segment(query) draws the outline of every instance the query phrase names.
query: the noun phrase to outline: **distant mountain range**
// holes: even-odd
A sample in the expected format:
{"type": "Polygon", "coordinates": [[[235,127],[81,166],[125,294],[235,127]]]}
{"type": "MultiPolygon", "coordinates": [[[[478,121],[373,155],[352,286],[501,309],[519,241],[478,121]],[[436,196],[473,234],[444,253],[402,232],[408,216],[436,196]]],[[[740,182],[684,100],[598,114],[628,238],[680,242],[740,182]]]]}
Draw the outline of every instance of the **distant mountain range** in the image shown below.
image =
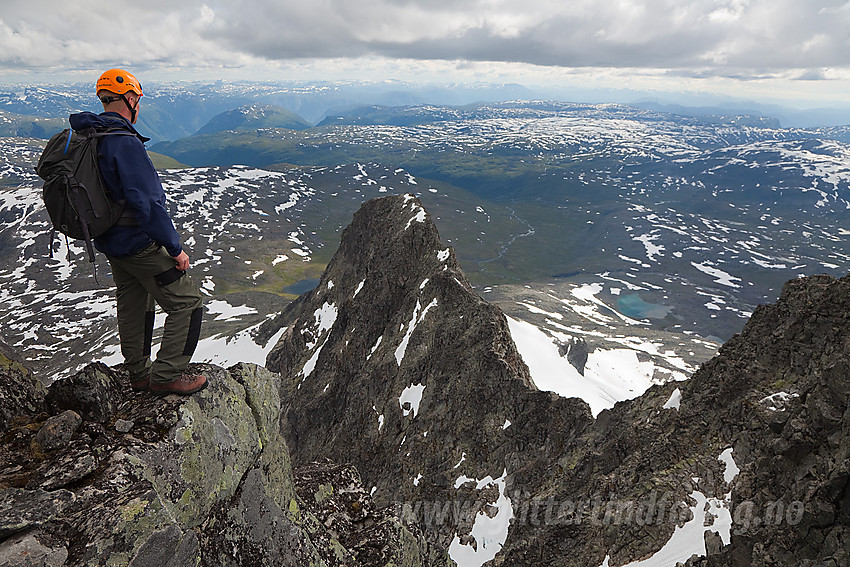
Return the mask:
{"type": "MultiPolygon", "coordinates": [[[[194,134],[218,115],[246,105],[268,105],[280,107],[296,114],[311,124],[319,123],[327,114],[371,104],[394,106],[426,103],[456,105],[482,101],[500,101],[535,98],[533,93],[522,86],[513,84],[421,85],[389,81],[379,83],[363,82],[320,82],[316,83],[284,82],[248,82],[226,83],[220,81],[215,83],[193,82],[179,82],[164,84],[145,84],[145,94],[138,124],[153,141],[176,140],[194,134]]],[[[0,125],[4,120],[3,113],[11,113],[30,121],[35,117],[66,118],[69,113],[84,110],[100,112],[101,107],[90,84],[77,83],[58,85],[0,85],[0,125]]]]}
{"type": "MultiPolygon", "coordinates": [[[[208,337],[232,337],[264,320],[271,296],[293,298],[310,287],[335,248],[339,232],[362,201],[390,193],[412,193],[420,196],[478,293],[501,306],[521,333],[531,323],[580,367],[603,373],[592,353],[624,349],[639,357],[632,366],[651,360],[650,377],[686,375],[741,327],[757,305],[774,301],[786,280],[815,273],[846,274],[850,255],[845,237],[850,232],[847,128],[783,129],[765,118],[734,115],[687,116],[613,104],[596,105],[545,101],[515,101],[490,104],[442,105],[375,105],[326,112],[319,127],[282,106],[254,102],[227,108],[190,127],[196,134],[149,147],[173,162],[161,174],[170,196],[172,209],[210,298],[251,311],[238,317],[215,316],[208,337]],[[296,251],[281,258],[271,251],[283,246],[296,251]]],[[[89,267],[60,260],[65,251],[80,253],[75,244],[54,243],[55,259],[39,263],[47,248],[45,221],[32,168],[41,143],[12,129],[1,138],[4,200],[0,202],[0,249],[7,251],[0,267],[2,317],[7,341],[49,366],[74,366],[98,353],[115,353],[115,332],[104,318],[111,308],[108,290],[92,284],[89,267]],[[62,332],[68,320],[90,321],[87,331],[62,332]],[[48,345],[58,344],[68,355],[63,363],[50,357],[48,345]]],[[[170,128],[185,130],[206,111],[248,98],[276,100],[284,96],[276,85],[217,85],[186,92],[159,90],[142,113],[145,120],[161,117],[162,100],[174,100],[174,110],[194,99],[200,102],[170,128]]],[[[15,109],[30,109],[33,124],[80,104],[84,97],[33,88],[14,99],[15,109]]],[[[364,90],[315,86],[287,93],[304,103],[364,90]]],[[[26,126],[25,116],[2,111],[1,116],[26,126]]]]}
{"type": "MultiPolygon", "coordinates": [[[[334,82],[254,81],[232,82],[179,82],[145,84],[145,97],[139,125],[153,141],[174,141],[196,133],[216,116],[246,105],[268,105],[280,107],[296,114],[311,124],[320,124],[328,118],[369,106],[394,107],[418,105],[461,106],[475,103],[538,100],[552,100],[596,103],[610,101],[655,111],[697,117],[747,116],[764,124],[773,121],[775,126],[798,128],[832,127],[850,124],[850,108],[801,109],[785,106],[701,97],[660,97],[646,93],[624,91],[612,92],[573,88],[567,91],[542,88],[529,88],[516,84],[477,83],[473,84],[422,84],[394,81],[372,82],[340,81],[334,82]]],[[[50,117],[64,119],[69,113],[84,110],[98,111],[100,107],[89,83],[47,85],[17,84],[0,84],[0,111],[28,117],[50,117]]]]}
{"type": "MultiPolygon", "coordinates": [[[[538,101],[460,106],[369,107],[331,115],[320,126],[303,130],[246,128],[222,130],[154,146],[155,150],[193,166],[243,163],[262,168],[282,163],[313,167],[333,167],[353,163],[377,163],[402,169],[431,183],[449,184],[475,194],[483,208],[504,207],[514,232],[503,237],[511,252],[494,257],[471,256],[482,276],[468,269],[473,282],[573,281],[594,273],[632,283],[650,304],[687,306],[687,320],[697,311],[707,314],[700,326],[669,313],[668,325],[684,324],[712,336],[728,337],[757,303],[771,300],[783,281],[816,270],[841,275],[847,268],[847,250],[841,237],[848,228],[848,128],[782,129],[766,119],[729,115],[698,118],[615,105],[586,105],[538,101]],[[670,297],[688,287],[690,299],[670,297]],[[671,278],[684,281],[671,287],[671,278]]],[[[620,296],[609,295],[608,302],[620,301],[620,296]]]]}

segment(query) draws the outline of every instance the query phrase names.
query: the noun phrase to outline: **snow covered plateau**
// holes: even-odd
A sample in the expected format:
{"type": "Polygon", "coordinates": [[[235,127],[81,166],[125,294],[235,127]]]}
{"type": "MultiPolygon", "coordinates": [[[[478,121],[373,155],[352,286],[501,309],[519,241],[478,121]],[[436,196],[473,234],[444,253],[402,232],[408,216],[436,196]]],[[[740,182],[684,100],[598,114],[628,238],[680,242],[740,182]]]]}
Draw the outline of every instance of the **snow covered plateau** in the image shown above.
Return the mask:
{"type": "MultiPolygon", "coordinates": [[[[365,160],[342,164],[284,166],[213,165],[160,171],[174,219],[193,261],[192,274],[208,297],[206,325],[197,358],[223,365],[239,361],[262,362],[275,339],[257,334],[260,323],[316,283],[353,211],[366,199],[393,193],[414,193],[420,198],[481,296],[504,309],[516,341],[540,388],[586,399],[595,414],[620,400],[637,396],[653,383],[684,379],[726,339],[741,328],[756,305],[774,300],[784,280],[821,272],[844,275],[848,261],[850,153],[840,131],[792,130],[719,119],[703,121],[615,105],[571,105],[540,102],[477,106],[474,110],[416,106],[400,110],[406,124],[344,123],[304,131],[256,131],[255,137],[295,140],[308,151],[334,144],[365,160]],[[479,169],[486,179],[502,176],[500,187],[463,181],[470,171],[450,176],[446,166],[479,169]]],[[[92,359],[119,362],[109,265],[100,257],[95,269],[84,261],[81,244],[58,238],[48,245],[48,224],[33,169],[43,141],[5,136],[0,155],[0,321],[4,339],[50,379],[67,374],[92,359]]],[[[276,162],[293,162],[297,156],[278,155],[276,162]]]]}

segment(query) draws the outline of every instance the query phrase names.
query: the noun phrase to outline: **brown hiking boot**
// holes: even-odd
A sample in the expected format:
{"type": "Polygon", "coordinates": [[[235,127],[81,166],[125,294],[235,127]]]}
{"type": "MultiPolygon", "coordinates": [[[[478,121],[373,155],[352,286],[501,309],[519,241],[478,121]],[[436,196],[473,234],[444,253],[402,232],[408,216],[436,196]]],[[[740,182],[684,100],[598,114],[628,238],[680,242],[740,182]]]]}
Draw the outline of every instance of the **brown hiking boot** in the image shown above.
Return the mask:
{"type": "Polygon", "coordinates": [[[158,396],[164,396],[170,394],[189,395],[199,391],[206,387],[207,383],[207,379],[204,375],[185,372],[171,383],[161,384],[151,381],[149,385],[151,392],[158,396]]]}

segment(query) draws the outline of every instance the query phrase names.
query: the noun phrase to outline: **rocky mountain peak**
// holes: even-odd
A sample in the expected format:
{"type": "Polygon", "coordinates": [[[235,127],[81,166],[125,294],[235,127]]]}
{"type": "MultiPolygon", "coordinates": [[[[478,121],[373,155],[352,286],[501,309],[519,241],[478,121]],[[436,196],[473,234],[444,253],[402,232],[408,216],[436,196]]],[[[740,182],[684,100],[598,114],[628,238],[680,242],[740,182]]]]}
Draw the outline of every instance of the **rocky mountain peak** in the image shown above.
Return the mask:
{"type": "Polygon", "coordinates": [[[477,514],[488,507],[506,534],[510,508],[505,482],[507,470],[525,453],[590,424],[590,412],[584,401],[563,399],[537,390],[513,342],[503,313],[477,296],[464,277],[449,246],[442,244],[434,224],[416,197],[392,196],[366,202],[343,233],[340,246],[316,289],[287,307],[278,323],[288,327],[268,357],[267,367],[281,373],[287,386],[284,432],[296,463],[309,462],[326,456],[336,461],[354,463],[378,501],[401,505],[414,502],[464,503],[464,512],[430,527],[432,539],[445,548],[463,543],[476,552],[485,544],[468,535],[477,514]]]}
{"type": "MultiPolygon", "coordinates": [[[[393,360],[402,374],[411,375],[429,349],[428,335],[415,331],[429,328],[429,322],[456,319],[455,330],[492,327],[480,343],[496,349],[509,374],[533,388],[528,372],[515,349],[501,312],[480,299],[472,290],[455,258],[453,249],[441,243],[436,226],[417,198],[407,195],[374,199],[364,204],[343,232],[339,247],[315,290],[302,296],[285,310],[281,319],[294,322],[268,358],[267,366],[286,375],[298,370],[303,379],[315,372],[323,375],[341,368],[352,370],[364,365],[380,366],[393,360]]],[[[436,354],[457,347],[447,342],[436,346],[427,361],[436,362],[436,354]]]]}

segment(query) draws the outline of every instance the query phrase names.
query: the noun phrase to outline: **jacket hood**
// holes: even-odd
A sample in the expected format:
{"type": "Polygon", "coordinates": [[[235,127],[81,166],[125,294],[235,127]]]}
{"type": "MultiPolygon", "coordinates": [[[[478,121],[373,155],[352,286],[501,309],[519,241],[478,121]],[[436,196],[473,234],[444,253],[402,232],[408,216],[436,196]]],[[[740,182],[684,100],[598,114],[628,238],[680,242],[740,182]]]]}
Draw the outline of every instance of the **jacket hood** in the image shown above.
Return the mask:
{"type": "Polygon", "coordinates": [[[99,115],[86,111],[81,113],[71,114],[69,118],[69,122],[72,128],[77,131],[92,128],[99,130],[113,128],[120,128],[134,133],[143,143],[150,139],[143,136],[123,117],[119,114],[114,112],[105,112],[99,115]]]}

